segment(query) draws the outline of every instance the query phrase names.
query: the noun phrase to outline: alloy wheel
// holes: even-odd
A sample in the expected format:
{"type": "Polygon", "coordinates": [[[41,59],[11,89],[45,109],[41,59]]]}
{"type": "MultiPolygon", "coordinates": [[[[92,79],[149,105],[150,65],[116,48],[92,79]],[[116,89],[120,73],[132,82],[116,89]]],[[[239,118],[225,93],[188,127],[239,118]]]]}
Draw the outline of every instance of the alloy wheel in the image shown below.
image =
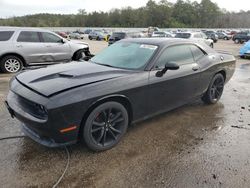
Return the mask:
{"type": "Polygon", "coordinates": [[[101,111],[97,113],[92,123],[91,131],[91,135],[92,139],[96,142],[97,145],[104,146],[112,145],[113,143],[117,142],[117,140],[121,135],[123,132],[125,122],[125,118],[123,116],[123,112],[118,109],[113,108],[109,108],[101,111]]]}
{"type": "Polygon", "coordinates": [[[16,59],[7,59],[4,64],[5,69],[9,72],[11,73],[15,73],[19,71],[21,67],[21,62],[20,62],[16,59]]]}
{"type": "Polygon", "coordinates": [[[218,101],[220,98],[223,92],[224,84],[224,80],[219,77],[214,81],[214,82],[212,86],[211,85],[210,94],[213,101],[218,101]]]}

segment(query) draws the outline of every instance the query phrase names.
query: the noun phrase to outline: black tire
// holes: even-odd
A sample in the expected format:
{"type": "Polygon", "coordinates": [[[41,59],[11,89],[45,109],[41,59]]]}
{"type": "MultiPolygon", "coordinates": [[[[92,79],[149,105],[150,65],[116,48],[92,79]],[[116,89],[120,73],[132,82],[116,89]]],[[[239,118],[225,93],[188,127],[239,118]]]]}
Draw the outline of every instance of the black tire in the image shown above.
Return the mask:
{"type": "Polygon", "coordinates": [[[90,39],[88,40],[92,40],[92,37],[91,36],[87,37],[90,39]]]}
{"type": "Polygon", "coordinates": [[[88,148],[94,151],[102,151],[110,149],[119,143],[119,142],[126,133],[129,121],[128,113],[125,107],[121,104],[117,102],[106,102],[97,107],[91,112],[86,121],[83,130],[83,140],[86,144],[88,148]]]}
{"type": "Polygon", "coordinates": [[[98,41],[101,39],[98,37],[95,39],[98,41]]]}
{"type": "Polygon", "coordinates": [[[212,44],[211,42],[210,47],[213,48],[214,46],[213,42],[212,44]]]}
{"type": "Polygon", "coordinates": [[[1,59],[0,64],[0,68],[1,72],[6,73],[16,73],[20,71],[21,69],[22,71],[23,66],[23,62],[19,57],[12,55],[8,55],[10,56],[6,56],[1,59]]]}
{"type": "Polygon", "coordinates": [[[222,74],[219,73],[215,75],[211,81],[207,90],[205,94],[203,95],[202,100],[204,103],[209,104],[213,104],[217,103],[220,99],[223,93],[225,80],[222,74]]]}

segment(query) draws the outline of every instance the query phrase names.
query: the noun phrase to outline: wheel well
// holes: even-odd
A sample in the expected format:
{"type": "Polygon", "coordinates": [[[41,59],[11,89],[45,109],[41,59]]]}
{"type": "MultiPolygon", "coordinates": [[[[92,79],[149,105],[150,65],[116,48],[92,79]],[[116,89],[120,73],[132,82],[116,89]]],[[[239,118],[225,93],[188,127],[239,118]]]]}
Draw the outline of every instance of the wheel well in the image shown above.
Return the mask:
{"type": "Polygon", "coordinates": [[[82,49],[75,51],[72,57],[72,60],[75,60],[76,56],[76,54],[82,49]]]}
{"type": "Polygon", "coordinates": [[[223,75],[225,81],[226,79],[226,72],[223,70],[220,71],[215,74],[219,74],[219,73],[223,75]]]}
{"type": "Polygon", "coordinates": [[[77,53],[81,51],[84,52],[85,52],[85,49],[83,48],[81,49],[80,49],[74,52],[73,57],[72,55],[72,60],[75,60],[77,53]]]}
{"type": "Polygon", "coordinates": [[[19,58],[20,58],[23,63],[24,66],[28,65],[27,64],[25,60],[21,55],[14,53],[8,53],[3,55],[2,55],[0,59],[1,59],[7,56],[15,56],[19,58]]]}
{"type": "Polygon", "coordinates": [[[126,109],[128,113],[129,119],[129,125],[132,122],[133,118],[133,111],[132,106],[129,100],[129,99],[124,96],[109,96],[111,97],[104,98],[96,102],[90,106],[84,115],[82,119],[81,125],[78,137],[80,138],[82,134],[81,134],[83,130],[84,125],[88,117],[93,110],[98,106],[106,102],[114,101],[119,103],[123,105],[126,109]]]}

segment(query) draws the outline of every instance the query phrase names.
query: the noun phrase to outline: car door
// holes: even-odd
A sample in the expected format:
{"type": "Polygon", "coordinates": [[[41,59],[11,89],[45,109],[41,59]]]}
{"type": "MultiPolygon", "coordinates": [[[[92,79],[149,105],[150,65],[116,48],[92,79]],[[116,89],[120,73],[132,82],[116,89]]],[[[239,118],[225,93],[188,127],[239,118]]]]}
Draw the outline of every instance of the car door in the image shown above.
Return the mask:
{"type": "Polygon", "coordinates": [[[195,45],[192,45],[191,48],[195,61],[197,62],[200,68],[200,75],[201,75],[198,83],[197,84],[197,96],[200,96],[205,93],[212,78],[215,71],[215,70],[210,66],[214,64],[212,62],[220,61],[220,59],[216,59],[221,57],[217,57],[213,54],[209,55],[199,47],[195,45]]]}
{"type": "Polygon", "coordinates": [[[200,74],[200,69],[198,63],[194,60],[190,45],[179,45],[171,46],[165,49],[161,54],[158,60],[156,60],[155,67],[150,71],[149,80],[149,91],[148,89],[149,97],[149,105],[150,113],[154,113],[156,112],[170,110],[177,107],[182,105],[194,98],[197,94],[197,85],[199,84],[200,74]],[[174,62],[179,65],[179,70],[169,70],[161,77],[157,77],[156,73],[164,68],[165,64],[169,62],[174,62]]]}
{"type": "Polygon", "coordinates": [[[16,50],[16,52],[23,56],[28,64],[32,63],[36,63],[43,62],[45,48],[39,37],[39,33],[35,31],[21,31],[18,35],[14,46],[16,50]]]}
{"type": "Polygon", "coordinates": [[[43,43],[46,50],[45,53],[45,57],[44,61],[47,62],[52,62],[59,61],[70,60],[71,58],[70,47],[68,43],[64,40],[58,36],[52,33],[48,32],[40,32],[43,43]]]}

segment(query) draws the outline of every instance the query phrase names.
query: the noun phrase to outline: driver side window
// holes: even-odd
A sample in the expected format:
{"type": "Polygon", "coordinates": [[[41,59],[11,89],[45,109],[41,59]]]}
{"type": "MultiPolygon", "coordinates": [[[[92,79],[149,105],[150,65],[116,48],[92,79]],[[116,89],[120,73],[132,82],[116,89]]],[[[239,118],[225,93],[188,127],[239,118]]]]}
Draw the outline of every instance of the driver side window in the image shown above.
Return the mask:
{"type": "Polygon", "coordinates": [[[178,64],[178,65],[182,65],[192,63],[194,62],[193,56],[190,48],[189,45],[176,45],[178,46],[173,46],[169,47],[163,52],[158,60],[157,65],[156,63],[156,68],[164,68],[166,63],[170,62],[174,62],[178,64]]]}

